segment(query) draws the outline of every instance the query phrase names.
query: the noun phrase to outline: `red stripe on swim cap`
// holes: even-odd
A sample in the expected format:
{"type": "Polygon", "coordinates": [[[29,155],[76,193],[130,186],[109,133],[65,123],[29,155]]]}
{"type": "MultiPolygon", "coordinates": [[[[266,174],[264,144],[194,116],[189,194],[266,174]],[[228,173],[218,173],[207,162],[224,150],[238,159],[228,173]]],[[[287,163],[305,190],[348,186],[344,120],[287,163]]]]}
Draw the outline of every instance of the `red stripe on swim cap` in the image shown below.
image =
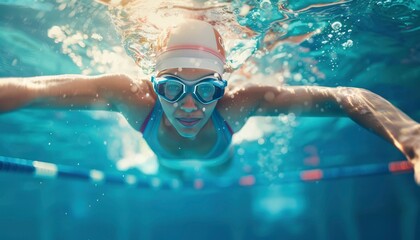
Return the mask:
{"type": "Polygon", "coordinates": [[[172,46],[167,48],[166,51],[163,52],[158,55],[165,53],[166,52],[178,50],[195,50],[207,52],[215,56],[221,60],[224,64],[226,62],[225,57],[224,55],[213,49],[206,47],[198,45],[179,45],[175,46],[172,46]]]}

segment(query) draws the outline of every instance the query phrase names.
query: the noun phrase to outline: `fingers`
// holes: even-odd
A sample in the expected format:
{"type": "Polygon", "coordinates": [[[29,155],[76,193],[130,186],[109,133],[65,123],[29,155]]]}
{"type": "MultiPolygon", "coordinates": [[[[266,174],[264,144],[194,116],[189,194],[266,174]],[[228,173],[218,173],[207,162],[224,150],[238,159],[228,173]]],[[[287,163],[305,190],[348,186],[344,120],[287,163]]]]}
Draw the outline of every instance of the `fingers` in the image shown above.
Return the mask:
{"type": "Polygon", "coordinates": [[[420,185],[420,162],[418,162],[414,164],[414,174],[415,180],[418,185],[420,185]]]}

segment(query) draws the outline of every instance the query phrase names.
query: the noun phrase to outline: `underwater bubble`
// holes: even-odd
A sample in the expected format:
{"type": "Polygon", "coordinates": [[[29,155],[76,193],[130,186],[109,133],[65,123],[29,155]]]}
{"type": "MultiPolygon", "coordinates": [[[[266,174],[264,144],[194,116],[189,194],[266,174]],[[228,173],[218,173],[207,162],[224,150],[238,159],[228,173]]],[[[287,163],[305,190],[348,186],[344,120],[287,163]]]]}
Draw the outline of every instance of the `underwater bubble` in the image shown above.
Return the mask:
{"type": "Polygon", "coordinates": [[[175,189],[177,189],[181,187],[181,182],[177,179],[172,179],[170,183],[172,188],[175,189]]]}
{"type": "Polygon", "coordinates": [[[265,93],[264,97],[266,101],[270,102],[274,100],[275,96],[276,95],[272,92],[270,91],[266,93],[265,93]]]}
{"type": "Polygon", "coordinates": [[[301,81],[303,78],[302,74],[298,73],[294,75],[293,78],[295,81],[301,81]]]}
{"type": "Polygon", "coordinates": [[[251,19],[253,20],[257,20],[260,19],[261,15],[259,12],[253,12],[251,15],[251,19]]]}
{"type": "Polygon", "coordinates": [[[268,0],[263,0],[262,2],[261,0],[260,7],[262,9],[267,9],[271,8],[271,2],[268,0]]]}
{"type": "Polygon", "coordinates": [[[281,151],[282,154],[286,154],[288,151],[288,150],[287,146],[283,146],[285,147],[282,147],[280,151],[281,151]]]}
{"type": "Polygon", "coordinates": [[[150,183],[151,186],[155,188],[157,188],[161,186],[161,180],[158,178],[153,178],[150,183]]]}
{"type": "Polygon", "coordinates": [[[352,47],[353,45],[353,41],[351,40],[347,40],[346,42],[341,45],[345,48],[352,47]]]}
{"type": "Polygon", "coordinates": [[[332,23],[331,26],[335,31],[339,31],[337,30],[341,29],[342,25],[341,22],[335,21],[337,22],[332,23]]]}
{"type": "Polygon", "coordinates": [[[67,6],[67,4],[65,3],[63,3],[59,5],[58,8],[59,11],[63,11],[67,6]]]}
{"type": "Polygon", "coordinates": [[[134,86],[131,86],[130,90],[132,93],[136,93],[138,91],[138,87],[136,85],[132,85],[134,86]]]}
{"type": "Polygon", "coordinates": [[[103,38],[100,34],[94,33],[91,35],[91,38],[98,41],[102,41],[103,39],[103,38]]]}

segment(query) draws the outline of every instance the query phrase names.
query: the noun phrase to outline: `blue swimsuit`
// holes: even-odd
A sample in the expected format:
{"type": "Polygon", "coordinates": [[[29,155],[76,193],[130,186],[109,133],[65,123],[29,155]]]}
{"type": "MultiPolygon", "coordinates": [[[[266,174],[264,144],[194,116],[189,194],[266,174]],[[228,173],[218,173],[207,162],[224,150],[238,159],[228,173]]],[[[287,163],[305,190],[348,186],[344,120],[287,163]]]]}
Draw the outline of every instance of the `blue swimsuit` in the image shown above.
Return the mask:
{"type": "Polygon", "coordinates": [[[232,153],[232,149],[230,146],[232,139],[233,131],[217,110],[214,110],[211,117],[214,126],[217,132],[217,139],[215,144],[210,151],[199,159],[179,159],[179,157],[171,155],[169,152],[163,152],[158,140],[158,130],[163,114],[162,106],[157,100],[155,106],[142,125],[140,130],[143,134],[143,138],[145,139],[149,146],[156,154],[160,163],[169,167],[181,167],[190,166],[194,167],[203,166],[212,166],[219,165],[228,159],[232,153]]]}

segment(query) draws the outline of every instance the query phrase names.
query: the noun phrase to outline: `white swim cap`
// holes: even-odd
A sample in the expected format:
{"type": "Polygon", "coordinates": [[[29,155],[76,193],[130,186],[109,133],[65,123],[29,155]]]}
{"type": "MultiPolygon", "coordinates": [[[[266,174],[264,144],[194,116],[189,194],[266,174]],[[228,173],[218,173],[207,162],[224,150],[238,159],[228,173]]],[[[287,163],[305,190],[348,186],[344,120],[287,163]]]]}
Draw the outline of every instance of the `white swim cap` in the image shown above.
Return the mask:
{"type": "Polygon", "coordinates": [[[203,21],[189,19],[176,26],[172,27],[169,31],[165,32],[157,42],[157,57],[156,70],[159,71],[172,68],[196,68],[212,70],[222,75],[224,71],[224,66],[226,61],[225,52],[221,35],[215,30],[211,24],[203,21]]]}

